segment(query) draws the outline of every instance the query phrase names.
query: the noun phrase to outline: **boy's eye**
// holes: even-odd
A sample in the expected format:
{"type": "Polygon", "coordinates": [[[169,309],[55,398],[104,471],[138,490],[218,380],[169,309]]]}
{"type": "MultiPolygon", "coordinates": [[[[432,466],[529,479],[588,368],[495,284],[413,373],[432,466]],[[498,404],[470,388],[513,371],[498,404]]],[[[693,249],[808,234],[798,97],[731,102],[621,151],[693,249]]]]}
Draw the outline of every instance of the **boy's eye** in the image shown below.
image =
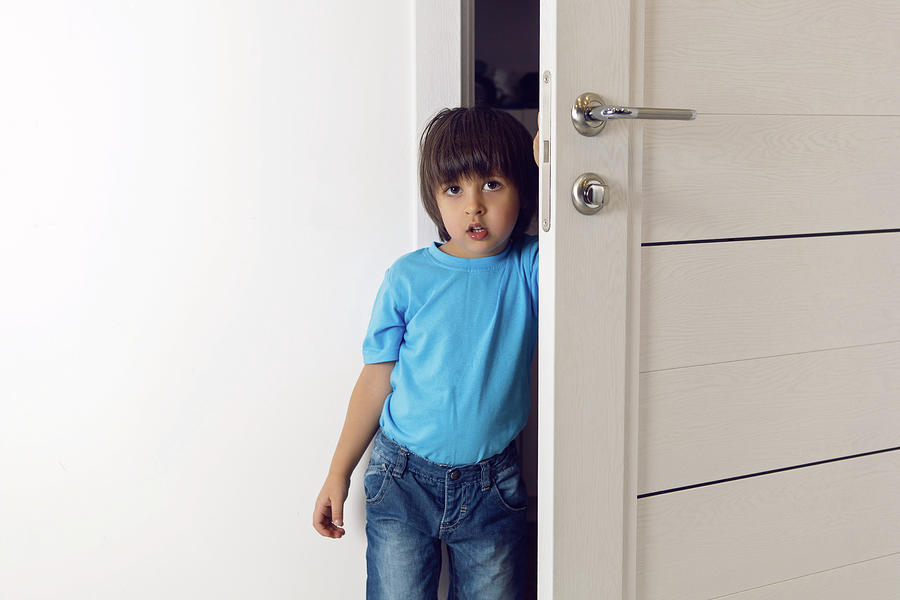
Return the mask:
{"type": "Polygon", "coordinates": [[[451,195],[456,195],[460,193],[461,192],[461,188],[460,187],[455,185],[451,185],[446,188],[445,192],[451,195]]]}
{"type": "Polygon", "coordinates": [[[484,189],[491,190],[495,190],[499,189],[503,186],[500,182],[491,180],[493,181],[489,181],[484,184],[484,189]]]}

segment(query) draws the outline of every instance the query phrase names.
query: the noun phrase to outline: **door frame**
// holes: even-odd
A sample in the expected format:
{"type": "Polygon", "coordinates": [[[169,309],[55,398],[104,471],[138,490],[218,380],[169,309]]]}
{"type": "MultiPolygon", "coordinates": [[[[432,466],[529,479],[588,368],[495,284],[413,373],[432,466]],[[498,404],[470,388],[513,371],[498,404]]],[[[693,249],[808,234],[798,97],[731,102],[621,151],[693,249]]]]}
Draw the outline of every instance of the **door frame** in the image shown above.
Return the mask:
{"type": "MultiPolygon", "coordinates": [[[[417,161],[419,136],[428,120],[443,107],[468,106],[474,104],[474,84],[470,85],[474,56],[474,0],[461,0],[457,3],[444,0],[415,0],[410,3],[413,16],[415,110],[413,128],[413,155],[417,161]]],[[[426,247],[436,240],[436,231],[421,202],[417,202],[413,226],[414,248],[426,247]]],[[[419,198],[417,173],[412,173],[410,185],[412,198],[419,198]]]]}

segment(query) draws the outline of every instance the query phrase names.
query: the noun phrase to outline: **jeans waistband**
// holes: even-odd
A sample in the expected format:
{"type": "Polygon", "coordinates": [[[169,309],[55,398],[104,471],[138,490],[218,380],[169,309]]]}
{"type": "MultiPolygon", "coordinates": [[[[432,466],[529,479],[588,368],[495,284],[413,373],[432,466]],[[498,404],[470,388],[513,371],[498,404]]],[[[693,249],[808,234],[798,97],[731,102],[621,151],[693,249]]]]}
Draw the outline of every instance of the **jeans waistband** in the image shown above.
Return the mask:
{"type": "Polygon", "coordinates": [[[372,454],[385,461],[394,475],[399,477],[407,470],[411,470],[421,475],[454,484],[470,483],[478,480],[484,488],[489,486],[490,476],[517,464],[518,458],[515,440],[512,440],[505,450],[500,453],[476,463],[464,465],[444,465],[429,460],[416,454],[387,437],[380,427],[375,436],[372,454]]]}

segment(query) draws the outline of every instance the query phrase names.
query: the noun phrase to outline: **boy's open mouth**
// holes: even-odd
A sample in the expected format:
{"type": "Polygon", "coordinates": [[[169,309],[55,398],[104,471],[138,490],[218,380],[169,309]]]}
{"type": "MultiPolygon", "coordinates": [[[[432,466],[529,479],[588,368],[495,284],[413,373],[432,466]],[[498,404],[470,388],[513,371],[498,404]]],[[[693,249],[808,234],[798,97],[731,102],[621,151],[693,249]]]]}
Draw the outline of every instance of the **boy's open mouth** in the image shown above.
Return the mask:
{"type": "Polygon", "coordinates": [[[471,239],[478,240],[482,239],[486,236],[488,232],[486,228],[479,224],[471,224],[467,231],[468,235],[471,239]]]}

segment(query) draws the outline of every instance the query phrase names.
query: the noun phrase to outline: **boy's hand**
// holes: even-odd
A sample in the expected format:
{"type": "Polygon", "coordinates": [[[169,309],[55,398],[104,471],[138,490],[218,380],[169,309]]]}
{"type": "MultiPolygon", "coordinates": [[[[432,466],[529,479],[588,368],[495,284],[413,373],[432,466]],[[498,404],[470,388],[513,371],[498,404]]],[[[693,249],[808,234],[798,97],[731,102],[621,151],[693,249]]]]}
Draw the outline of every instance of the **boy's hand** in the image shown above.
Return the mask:
{"type": "Polygon", "coordinates": [[[539,156],[540,132],[540,112],[538,112],[538,130],[534,138],[533,143],[533,152],[535,163],[540,166],[539,156]]]}
{"type": "Polygon", "coordinates": [[[345,534],[342,517],[344,504],[349,492],[349,479],[329,474],[317,498],[313,518],[313,525],[316,531],[324,537],[339,538],[345,534]]]}

